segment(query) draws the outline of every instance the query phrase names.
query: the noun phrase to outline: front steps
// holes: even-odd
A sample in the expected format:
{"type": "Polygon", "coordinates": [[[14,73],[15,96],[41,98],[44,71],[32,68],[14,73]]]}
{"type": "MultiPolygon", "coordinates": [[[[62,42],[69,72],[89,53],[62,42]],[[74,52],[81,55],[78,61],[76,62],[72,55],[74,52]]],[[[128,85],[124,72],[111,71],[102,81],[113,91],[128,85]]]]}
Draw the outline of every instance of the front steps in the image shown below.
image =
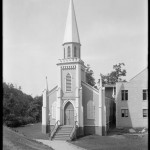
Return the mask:
{"type": "Polygon", "coordinates": [[[63,125],[65,126],[59,126],[52,139],[53,140],[66,140],[64,141],[69,140],[70,140],[70,135],[72,131],[73,127],[74,126],[63,125]]]}

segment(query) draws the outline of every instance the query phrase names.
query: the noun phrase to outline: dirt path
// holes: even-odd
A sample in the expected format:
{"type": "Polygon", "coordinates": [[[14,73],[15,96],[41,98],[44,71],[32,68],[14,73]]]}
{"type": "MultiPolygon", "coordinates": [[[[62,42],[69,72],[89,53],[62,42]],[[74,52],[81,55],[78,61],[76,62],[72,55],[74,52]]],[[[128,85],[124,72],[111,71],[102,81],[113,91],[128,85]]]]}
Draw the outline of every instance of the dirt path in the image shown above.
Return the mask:
{"type": "Polygon", "coordinates": [[[49,147],[44,145],[41,143],[39,143],[28,138],[18,133],[17,133],[6,127],[3,127],[3,150],[51,150],[53,149],[49,147]]]}

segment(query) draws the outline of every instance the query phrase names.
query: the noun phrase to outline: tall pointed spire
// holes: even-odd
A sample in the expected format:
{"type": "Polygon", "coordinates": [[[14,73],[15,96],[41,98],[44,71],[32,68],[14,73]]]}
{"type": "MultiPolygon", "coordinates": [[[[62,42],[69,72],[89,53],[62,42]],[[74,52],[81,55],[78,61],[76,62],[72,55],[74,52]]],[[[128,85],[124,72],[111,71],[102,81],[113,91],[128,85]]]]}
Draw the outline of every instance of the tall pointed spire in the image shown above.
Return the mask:
{"type": "Polygon", "coordinates": [[[65,32],[63,44],[72,42],[77,43],[81,44],[80,43],[80,41],[77,25],[76,18],[74,9],[73,0],[70,0],[70,3],[68,13],[67,19],[65,32]]]}

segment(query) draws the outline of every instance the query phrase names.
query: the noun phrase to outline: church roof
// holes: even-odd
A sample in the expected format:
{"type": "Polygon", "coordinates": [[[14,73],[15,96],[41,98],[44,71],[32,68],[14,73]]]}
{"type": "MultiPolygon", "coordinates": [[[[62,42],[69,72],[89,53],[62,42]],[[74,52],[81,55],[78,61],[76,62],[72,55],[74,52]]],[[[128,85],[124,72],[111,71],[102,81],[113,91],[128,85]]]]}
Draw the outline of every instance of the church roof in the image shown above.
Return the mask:
{"type": "Polygon", "coordinates": [[[75,13],[74,9],[73,0],[70,0],[70,3],[68,13],[67,19],[65,32],[63,44],[70,42],[73,42],[81,44],[80,43],[80,42],[78,30],[76,19],[75,13]]]}

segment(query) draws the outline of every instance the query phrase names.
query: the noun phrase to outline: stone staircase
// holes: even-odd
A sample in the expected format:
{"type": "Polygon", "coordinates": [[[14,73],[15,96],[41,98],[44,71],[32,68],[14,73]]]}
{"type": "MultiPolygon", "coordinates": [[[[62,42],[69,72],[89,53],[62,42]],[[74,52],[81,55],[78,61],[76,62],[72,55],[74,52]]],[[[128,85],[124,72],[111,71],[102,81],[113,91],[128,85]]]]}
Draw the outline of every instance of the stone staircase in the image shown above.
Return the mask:
{"type": "Polygon", "coordinates": [[[70,133],[72,132],[73,126],[63,125],[65,126],[59,126],[52,139],[53,140],[70,140],[70,133]]]}

